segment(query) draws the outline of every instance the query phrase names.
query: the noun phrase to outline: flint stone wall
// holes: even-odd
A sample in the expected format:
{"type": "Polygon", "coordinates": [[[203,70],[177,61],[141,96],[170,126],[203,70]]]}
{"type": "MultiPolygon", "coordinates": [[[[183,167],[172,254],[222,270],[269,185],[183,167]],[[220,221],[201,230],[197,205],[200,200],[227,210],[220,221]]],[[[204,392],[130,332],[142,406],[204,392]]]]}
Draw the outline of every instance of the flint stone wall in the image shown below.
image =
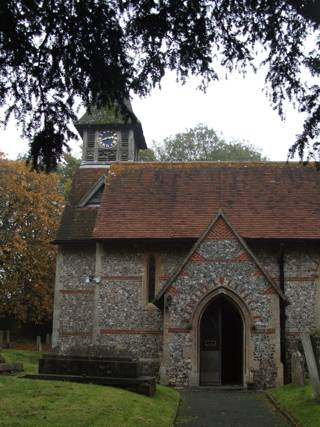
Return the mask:
{"type": "MultiPolygon", "coordinates": [[[[149,248],[133,246],[117,247],[105,246],[102,251],[101,284],[85,283],[86,277],[96,274],[96,246],[90,243],[83,245],[60,247],[61,260],[57,277],[58,311],[57,327],[59,351],[64,353],[73,348],[85,348],[96,345],[109,350],[129,351],[130,355],[143,360],[148,373],[157,371],[163,350],[163,314],[151,304],[146,304],[145,267],[147,254],[151,252],[159,256],[161,269],[158,278],[158,285],[160,289],[175,268],[187,255],[191,245],[181,248],[149,248]]],[[[251,261],[233,263],[208,263],[194,262],[185,268],[188,276],[181,275],[174,285],[179,292],[172,296],[173,300],[170,309],[170,325],[174,328],[186,328],[190,323],[190,314],[186,307],[190,307],[190,301],[199,301],[199,295],[203,296],[203,286],[208,286],[206,293],[217,286],[224,285],[235,291],[240,297],[251,301],[249,306],[259,332],[251,334],[255,380],[262,386],[274,384],[278,365],[274,361],[276,346],[272,333],[262,331],[273,329],[273,293],[268,293],[269,286],[251,261]]],[[[320,251],[317,245],[307,245],[291,244],[285,248],[285,292],[291,303],[287,310],[287,339],[288,365],[290,361],[290,353],[296,348],[301,330],[319,328],[315,315],[316,295],[319,291],[318,274],[320,251]]],[[[188,384],[191,367],[192,333],[170,333],[169,356],[166,365],[171,384],[188,384]]],[[[198,250],[200,256],[205,257],[209,254],[219,254],[219,260],[236,258],[243,250],[235,240],[205,241],[198,250]]],[[[275,281],[279,281],[278,249],[272,245],[250,242],[250,246],[257,258],[275,281]]]]}
{"type": "MultiPolygon", "coordinates": [[[[284,284],[285,294],[291,304],[286,307],[286,361],[289,377],[290,379],[291,354],[299,348],[300,336],[303,331],[312,331],[320,328],[319,319],[319,297],[320,293],[319,278],[320,254],[320,248],[318,243],[308,242],[292,242],[284,244],[284,284]]],[[[279,243],[250,242],[250,246],[253,251],[263,266],[277,284],[279,282],[279,263],[280,247],[279,243]]]]}
{"type": "Polygon", "coordinates": [[[224,240],[205,240],[198,248],[195,254],[184,268],[180,275],[173,284],[170,294],[172,300],[167,310],[168,331],[167,336],[168,360],[164,362],[167,366],[166,374],[170,384],[181,385],[188,385],[190,380],[194,355],[192,353],[192,340],[197,338],[195,330],[185,331],[191,324],[199,303],[203,298],[216,288],[223,287],[233,291],[243,302],[247,307],[253,322],[252,329],[248,333],[252,353],[249,357],[251,366],[246,366],[246,371],[250,369],[258,386],[274,386],[281,370],[280,363],[280,340],[276,332],[279,326],[279,297],[248,254],[244,250],[243,246],[236,239],[226,239],[224,240]],[[179,332],[179,328],[184,329],[184,333],[179,332]]]}
{"type": "MultiPolygon", "coordinates": [[[[58,300],[59,310],[58,329],[59,353],[67,353],[76,348],[90,347],[94,346],[100,348],[105,352],[112,353],[127,352],[130,356],[143,361],[144,370],[143,375],[158,372],[162,348],[162,312],[152,304],[147,303],[146,274],[146,260],[148,251],[143,248],[117,247],[113,248],[106,246],[101,248],[101,266],[97,272],[96,245],[78,247],[72,246],[60,248],[61,259],[59,271],[57,275],[58,300]],[[91,282],[86,284],[86,278],[90,276],[100,278],[100,283],[91,282]]],[[[176,266],[186,255],[188,248],[179,251],[157,250],[156,254],[159,259],[158,285],[159,289],[176,266]]]]}

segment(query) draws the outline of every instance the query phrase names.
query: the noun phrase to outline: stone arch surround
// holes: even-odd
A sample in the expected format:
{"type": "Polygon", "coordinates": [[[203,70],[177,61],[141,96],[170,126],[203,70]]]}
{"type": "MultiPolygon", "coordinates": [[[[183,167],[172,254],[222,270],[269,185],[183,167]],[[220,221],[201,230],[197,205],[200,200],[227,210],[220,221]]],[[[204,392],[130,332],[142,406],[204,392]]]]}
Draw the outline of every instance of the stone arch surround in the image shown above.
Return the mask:
{"type": "Polygon", "coordinates": [[[250,314],[250,318],[253,319],[255,318],[257,314],[254,310],[254,303],[250,297],[249,293],[241,290],[238,286],[230,282],[232,281],[227,281],[222,277],[214,280],[211,280],[207,283],[200,285],[198,289],[191,295],[189,302],[186,306],[184,310],[183,319],[184,323],[191,323],[195,312],[198,306],[202,299],[206,297],[206,295],[216,292],[220,289],[225,289],[233,295],[234,295],[235,300],[239,301],[239,304],[243,304],[247,310],[250,314]]]}
{"type": "Polygon", "coordinates": [[[242,298],[238,295],[230,288],[226,286],[218,286],[204,294],[196,306],[192,316],[192,320],[191,339],[192,343],[190,385],[196,386],[200,386],[200,327],[202,315],[208,306],[218,297],[223,296],[235,306],[241,316],[243,323],[243,386],[247,387],[247,381],[250,380],[250,368],[253,355],[251,341],[251,331],[254,326],[251,313],[247,305],[242,298]]]}

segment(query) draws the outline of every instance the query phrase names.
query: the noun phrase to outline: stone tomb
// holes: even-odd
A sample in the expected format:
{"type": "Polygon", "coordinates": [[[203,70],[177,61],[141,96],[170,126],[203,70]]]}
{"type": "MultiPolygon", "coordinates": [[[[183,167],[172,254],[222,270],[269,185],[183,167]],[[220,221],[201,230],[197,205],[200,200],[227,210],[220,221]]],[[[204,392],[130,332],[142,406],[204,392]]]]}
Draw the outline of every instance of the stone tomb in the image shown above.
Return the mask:
{"type": "Polygon", "coordinates": [[[153,396],[156,388],[155,377],[140,376],[140,365],[129,357],[123,356],[91,354],[86,355],[73,353],[64,355],[51,353],[43,355],[39,362],[39,375],[27,375],[27,378],[35,379],[58,380],[64,380],[82,383],[89,383],[119,387],[142,394],[149,396],[153,396]]]}

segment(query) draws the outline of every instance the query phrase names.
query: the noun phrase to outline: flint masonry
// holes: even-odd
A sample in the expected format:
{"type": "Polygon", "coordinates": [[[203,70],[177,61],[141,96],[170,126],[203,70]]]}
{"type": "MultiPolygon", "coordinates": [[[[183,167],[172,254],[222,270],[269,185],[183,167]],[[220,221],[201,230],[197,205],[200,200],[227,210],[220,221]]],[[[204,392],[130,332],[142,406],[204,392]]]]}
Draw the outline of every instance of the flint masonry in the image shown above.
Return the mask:
{"type": "Polygon", "coordinates": [[[83,139],[83,159],[74,179],[72,191],[56,239],[59,246],[55,290],[53,346],[56,352],[63,354],[94,348],[103,353],[114,354],[125,353],[139,361],[145,374],[158,374],[161,383],[176,385],[234,385],[268,387],[282,384],[290,375],[290,354],[296,347],[300,334],[320,327],[320,287],[319,274],[320,252],[320,173],[312,166],[269,162],[253,163],[218,162],[162,163],[138,163],[139,150],[147,148],[140,123],[133,115],[129,123],[108,108],[85,114],[76,125],[83,139]]]}

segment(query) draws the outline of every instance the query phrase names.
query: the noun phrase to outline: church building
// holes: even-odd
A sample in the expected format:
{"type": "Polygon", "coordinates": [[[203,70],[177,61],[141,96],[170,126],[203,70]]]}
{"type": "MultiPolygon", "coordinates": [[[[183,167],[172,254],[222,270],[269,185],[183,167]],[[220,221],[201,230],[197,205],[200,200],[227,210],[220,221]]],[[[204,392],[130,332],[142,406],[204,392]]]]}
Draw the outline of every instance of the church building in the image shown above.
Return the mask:
{"type": "Polygon", "coordinates": [[[139,162],[139,151],[147,148],[140,121],[132,119],[127,121],[107,108],[86,113],[76,125],[83,140],[83,160],[74,178],[72,190],[55,241],[58,247],[54,310],[53,341],[54,352],[64,354],[94,348],[106,354],[126,354],[140,362],[144,374],[156,375],[161,383],[179,386],[224,385],[256,386],[260,388],[280,385],[290,377],[290,355],[297,346],[301,332],[320,328],[320,172],[312,165],[304,166],[295,163],[251,162],[139,162]]]}

